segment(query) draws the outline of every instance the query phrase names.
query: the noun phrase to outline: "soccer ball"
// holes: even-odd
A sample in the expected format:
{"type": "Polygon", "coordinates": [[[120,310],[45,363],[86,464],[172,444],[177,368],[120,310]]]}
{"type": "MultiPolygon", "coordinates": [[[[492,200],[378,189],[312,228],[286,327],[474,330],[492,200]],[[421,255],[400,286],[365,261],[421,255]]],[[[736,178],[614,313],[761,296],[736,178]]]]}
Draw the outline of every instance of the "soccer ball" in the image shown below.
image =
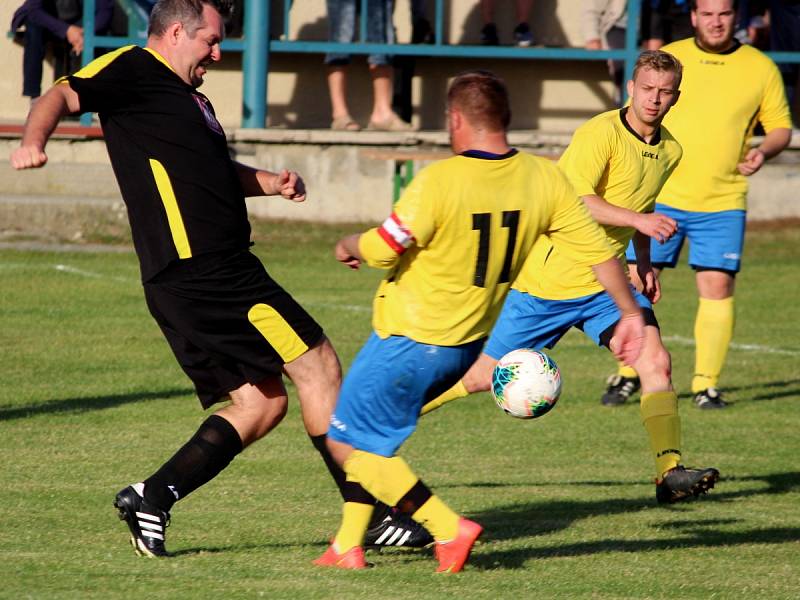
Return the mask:
{"type": "Polygon", "coordinates": [[[511,416],[523,419],[529,419],[542,416],[551,410],[559,398],[561,391],[561,377],[559,368],[551,358],[542,352],[529,349],[518,349],[508,353],[499,360],[493,371],[492,386],[492,394],[498,406],[511,416]]]}

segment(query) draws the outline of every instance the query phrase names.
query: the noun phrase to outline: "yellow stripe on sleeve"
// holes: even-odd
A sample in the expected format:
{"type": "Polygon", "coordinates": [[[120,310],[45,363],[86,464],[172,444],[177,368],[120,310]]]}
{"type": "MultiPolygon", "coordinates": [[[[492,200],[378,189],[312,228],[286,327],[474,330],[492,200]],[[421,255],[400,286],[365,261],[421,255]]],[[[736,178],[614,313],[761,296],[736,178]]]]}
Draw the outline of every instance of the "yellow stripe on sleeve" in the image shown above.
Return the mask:
{"type": "Polygon", "coordinates": [[[264,337],[267,341],[278,353],[286,364],[291,362],[307,351],[308,347],[281,315],[273,307],[260,303],[253,306],[248,313],[248,319],[264,337]]]}
{"type": "MultiPolygon", "coordinates": [[[[135,47],[134,45],[128,45],[103,55],[94,60],[76,72],[72,75],[77,78],[88,79],[95,76],[117,58],[117,57],[135,47]]],[[[55,83],[58,83],[62,80],[59,80],[55,83]]]]}
{"type": "Polygon", "coordinates": [[[192,257],[192,253],[187,234],[174,192],[173,188],[166,170],[160,162],[154,159],[149,159],[150,164],[158,191],[167,214],[168,221],[174,244],[178,253],[179,258],[183,259],[192,257]]]}

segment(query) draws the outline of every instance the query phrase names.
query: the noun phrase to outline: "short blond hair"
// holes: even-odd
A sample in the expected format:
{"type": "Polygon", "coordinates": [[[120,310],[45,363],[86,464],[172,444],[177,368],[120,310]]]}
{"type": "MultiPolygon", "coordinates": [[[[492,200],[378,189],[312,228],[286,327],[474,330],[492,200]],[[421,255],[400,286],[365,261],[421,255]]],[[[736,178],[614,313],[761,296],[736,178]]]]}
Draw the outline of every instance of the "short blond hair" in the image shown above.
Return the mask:
{"type": "Polygon", "coordinates": [[[666,72],[674,72],[676,81],[676,89],[681,85],[683,67],[681,63],[676,57],[669,53],[659,50],[649,50],[641,53],[636,62],[633,71],[632,79],[635,81],[638,73],[641,69],[651,69],[655,71],[666,72]]]}
{"type": "Polygon", "coordinates": [[[449,88],[447,97],[448,107],[459,109],[472,125],[494,131],[504,131],[508,128],[511,118],[511,112],[508,92],[504,81],[496,75],[488,71],[480,70],[471,70],[459,74],[452,82],[449,88]]]}

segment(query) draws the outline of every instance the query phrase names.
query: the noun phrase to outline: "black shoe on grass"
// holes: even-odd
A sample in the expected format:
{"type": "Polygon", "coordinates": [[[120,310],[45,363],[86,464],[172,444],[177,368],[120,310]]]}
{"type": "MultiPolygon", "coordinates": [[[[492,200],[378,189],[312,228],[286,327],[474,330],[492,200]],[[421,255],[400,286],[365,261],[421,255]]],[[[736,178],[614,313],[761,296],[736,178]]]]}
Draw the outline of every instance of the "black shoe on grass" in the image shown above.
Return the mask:
{"type": "Polygon", "coordinates": [[[373,518],[365,535],[363,546],[371,549],[387,547],[423,548],[434,543],[434,539],[425,527],[415,521],[405,514],[382,503],[378,503],[373,514],[373,518]]]}
{"type": "Polygon", "coordinates": [[[694,398],[694,403],[697,408],[704,409],[721,409],[727,407],[729,403],[724,400],[721,392],[715,388],[710,387],[696,394],[694,398]]]}
{"type": "Polygon", "coordinates": [[[716,468],[695,469],[678,466],[666,473],[662,480],[656,482],[656,497],[659,504],[674,503],[690,499],[706,493],[713,488],[719,477],[719,472],[716,468]]]}
{"type": "Polygon", "coordinates": [[[170,524],[170,514],[149,505],[143,498],[144,483],[137,483],[129,486],[120,491],[115,497],[114,506],[118,511],[119,518],[127,523],[131,536],[130,541],[136,553],[141,556],[152,557],[165,557],[170,556],[165,547],[165,530],[170,524]]]}
{"type": "Polygon", "coordinates": [[[609,377],[607,381],[608,386],[604,394],[601,399],[601,403],[606,406],[617,406],[623,404],[636,392],[640,389],[641,386],[639,377],[631,378],[625,377],[618,374],[614,374],[609,377]]]}

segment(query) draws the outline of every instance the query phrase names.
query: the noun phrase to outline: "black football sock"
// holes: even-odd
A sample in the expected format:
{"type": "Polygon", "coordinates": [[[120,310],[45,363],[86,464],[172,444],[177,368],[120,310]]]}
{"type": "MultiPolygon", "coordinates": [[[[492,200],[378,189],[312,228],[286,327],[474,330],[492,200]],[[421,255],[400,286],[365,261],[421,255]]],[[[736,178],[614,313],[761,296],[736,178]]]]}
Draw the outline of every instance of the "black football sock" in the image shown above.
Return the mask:
{"type": "Polygon", "coordinates": [[[323,434],[315,436],[309,436],[312,443],[321,456],[328,470],[342,494],[346,480],[346,475],[340,466],[334,460],[327,446],[326,440],[327,436],[323,434]]]}
{"type": "Polygon", "coordinates": [[[155,473],[145,481],[144,497],[147,503],[168,512],[173,504],[212,479],[224,469],[243,448],[241,439],[235,428],[225,419],[217,415],[212,415],[206,419],[191,439],[155,473]]]}
{"type": "Polygon", "coordinates": [[[371,504],[376,505],[376,509],[373,514],[370,525],[383,520],[390,509],[384,504],[376,501],[374,497],[362,487],[360,483],[352,481],[347,481],[345,472],[338,466],[328,450],[326,442],[326,434],[315,436],[310,436],[312,443],[322,457],[332,477],[336,483],[344,502],[353,502],[363,504],[371,504]]]}

